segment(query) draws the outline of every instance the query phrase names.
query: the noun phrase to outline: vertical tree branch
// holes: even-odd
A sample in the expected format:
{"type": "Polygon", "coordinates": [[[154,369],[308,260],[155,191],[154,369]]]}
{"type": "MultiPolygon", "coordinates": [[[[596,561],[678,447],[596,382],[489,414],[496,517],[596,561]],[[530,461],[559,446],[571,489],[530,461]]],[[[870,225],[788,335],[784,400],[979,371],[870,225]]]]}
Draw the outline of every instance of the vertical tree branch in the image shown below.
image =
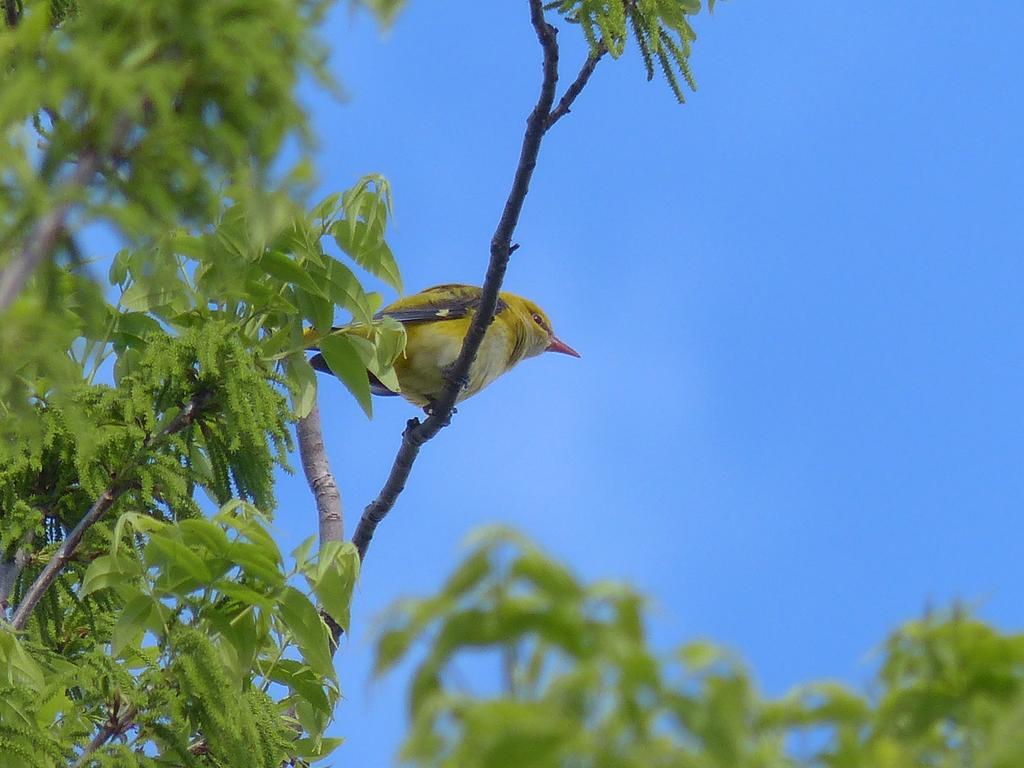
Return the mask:
{"type": "Polygon", "coordinates": [[[9,597],[22,571],[28,563],[30,558],[29,551],[22,547],[17,547],[12,560],[0,562],[0,615],[6,616],[9,605],[9,597]]]}
{"type": "Polygon", "coordinates": [[[324,445],[318,406],[314,403],[313,407],[308,415],[298,420],[296,427],[296,432],[301,462],[306,479],[315,500],[319,525],[319,539],[321,546],[328,541],[342,541],[344,537],[343,508],[339,489],[330,468],[324,445]]]}
{"type": "MultiPolygon", "coordinates": [[[[320,547],[331,541],[344,541],[343,507],[339,490],[328,461],[323,440],[320,413],[316,402],[308,415],[298,420],[296,427],[296,434],[303,471],[310,489],[314,496],[318,518],[320,547]]],[[[322,608],[320,614],[331,632],[330,650],[332,654],[337,650],[343,630],[340,624],[322,608]]]]}
{"type": "MultiPolygon", "coordinates": [[[[20,251],[0,272],[0,314],[4,311],[15,298],[38,267],[54,250],[66,225],[66,221],[72,207],[70,200],[57,204],[35,224],[20,251]]],[[[81,156],[72,178],[68,183],[68,191],[86,186],[99,167],[99,156],[94,150],[89,150],[81,156]]]]}
{"type": "Polygon", "coordinates": [[[11,619],[11,626],[18,631],[24,629],[32,612],[50,586],[68,562],[89,528],[101,519],[122,494],[130,488],[130,475],[140,461],[144,460],[145,454],[156,447],[167,437],[176,433],[193,422],[212,398],[212,392],[204,390],[191,398],[168,425],[145,441],[136,459],[120,469],[112,479],[110,484],[100,495],[79,522],[69,533],[25,593],[11,619]]]}
{"type": "Polygon", "coordinates": [[[414,419],[408,424],[388,478],[378,497],[367,506],[353,536],[353,542],[363,559],[378,524],[389,512],[404,487],[421,446],[436,435],[449,422],[455,403],[496,310],[498,297],[511,252],[511,241],[523,207],[544,135],[547,130],[556,92],[558,76],[558,59],[557,30],[545,21],[542,0],[529,0],[530,18],[543,52],[543,74],[540,92],[536,105],[528,118],[518,163],[508,197],[490,245],[490,258],[478,306],[463,343],[459,356],[449,372],[444,389],[434,404],[432,412],[423,423],[414,419]]]}
{"type": "MultiPolygon", "coordinates": [[[[42,262],[52,254],[67,226],[67,220],[73,207],[72,198],[88,186],[100,168],[103,159],[96,147],[89,147],[80,152],[74,172],[64,185],[63,194],[64,199],[38,220],[29,233],[21,249],[0,272],[0,315],[4,312],[42,262]]],[[[112,142],[108,150],[110,157],[122,159],[123,147],[134,124],[127,118],[123,116],[116,119],[112,142]]]]}
{"type": "Polygon", "coordinates": [[[17,25],[20,19],[19,6],[18,0],[3,0],[4,11],[5,15],[5,21],[8,27],[13,28],[17,25]]]}

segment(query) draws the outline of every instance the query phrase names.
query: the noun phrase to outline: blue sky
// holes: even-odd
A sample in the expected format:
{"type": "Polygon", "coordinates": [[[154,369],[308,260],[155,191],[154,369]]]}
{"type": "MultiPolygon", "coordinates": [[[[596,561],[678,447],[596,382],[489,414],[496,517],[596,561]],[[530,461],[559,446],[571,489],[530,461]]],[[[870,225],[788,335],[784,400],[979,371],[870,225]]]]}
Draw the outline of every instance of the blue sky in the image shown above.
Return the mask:
{"type": "MultiPolygon", "coordinates": [[[[602,65],[572,112],[545,140],[505,285],[546,308],[559,335],[583,354],[581,361],[553,354],[529,361],[460,408],[453,425],[424,449],[396,509],[378,530],[354,601],[354,630],[337,659],[346,696],[334,731],[347,737],[338,764],[388,765],[404,730],[403,674],[368,683],[373,620],[398,596],[430,593],[459,560],[463,537],[480,524],[500,521],[525,531],[585,577],[626,580],[653,597],[652,638],[661,649],[701,636],[731,646],[750,662],[764,691],[778,695],[794,684],[825,676],[863,685],[872,672],[872,651],[898,622],[961,599],[1006,630],[1024,626],[1021,511],[1024,507],[1024,327],[1020,299],[1024,281],[1024,106],[1019,57],[1024,17],[1014,3],[897,2],[892,4],[729,2],[698,20],[692,67],[701,89],[680,108],[662,82],[646,83],[636,51],[602,65]]],[[[334,51],[330,64],[350,93],[345,104],[306,90],[320,144],[316,164],[325,192],[343,189],[365,172],[384,172],[394,187],[396,215],[390,238],[410,291],[441,282],[480,282],[539,79],[539,53],[523,2],[434,3],[413,0],[384,37],[367,17],[337,9],[325,31],[334,51]]],[[[385,478],[411,405],[382,399],[371,422],[337,382],[321,382],[327,446],[345,501],[348,533],[385,478]]],[[[302,479],[283,477],[277,527],[286,546],[316,530],[312,502],[302,479]]],[[[567,82],[585,53],[573,28],[560,34],[567,82]]]]}

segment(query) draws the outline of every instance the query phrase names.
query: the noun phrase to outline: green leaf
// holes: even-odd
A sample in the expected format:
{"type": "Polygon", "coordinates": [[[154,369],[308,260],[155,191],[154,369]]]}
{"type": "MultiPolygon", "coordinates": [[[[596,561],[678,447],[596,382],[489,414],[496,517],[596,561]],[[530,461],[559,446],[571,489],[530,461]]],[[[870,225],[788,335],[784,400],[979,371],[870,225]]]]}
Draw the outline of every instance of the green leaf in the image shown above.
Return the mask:
{"type": "Polygon", "coordinates": [[[128,266],[129,250],[123,249],[116,254],[112,260],[108,275],[108,279],[111,285],[121,285],[127,280],[128,274],[128,266]]]}
{"type": "Polygon", "coordinates": [[[287,585],[283,590],[279,604],[279,611],[284,623],[294,639],[306,663],[321,676],[334,680],[335,673],[329,650],[327,628],[313,604],[301,592],[287,585]]]}
{"type": "Polygon", "coordinates": [[[382,675],[388,671],[404,657],[417,635],[413,627],[392,628],[382,633],[377,641],[372,674],[376,677],[382,675]]]}
{"type": "Polygon", "coordinates": [[[678,650],[678,657],[691,671],[701,672],[721,662],[726,658],[722,649],[708,642],[695,641],[686,644],[678,650]]]}
{"type": "Polygon", "coordinates": [[[372,221],[367,222],[343,220],[336,223],[331,232],[339,247],[361,266],[375,276],[383,280],[398,291],[402,292],[403,286],[398,266],[393,254],[384,239],[376,232],[372,221]]]}
{"type": "Polygon", "coordinates": [[[238,531],[278,566],[282,565],[283,561],[277,544],[262,523],[264,519],[258,509],[249,504],[238,499],[234,499],[223,506],[214,519],[238,531]],[[235,516],[230,513],[236,509],[244,510],[244,514],[235,516]]]}
{"type": "MultiPolygon", "coordinates": [[[[329,333],[333,325],[334,315],[333,296],[329,299],[317,293],[315,294],[300,288],[295,288],[295,294],[299,309],[303,316],[312,323],[317,332],[322,335],[329,333]]],[[[324,270],[323,279],[326,280],[326,274],[324,270]]]]}
{"type": "Polygon", "coordinates": [[[492,572],[490,551],[484,550],[478,550],[472,554],[460,564],[456,570],[449,578],[443,587],[442,594],[450,598],[459,598],[476,588],[492,572]]]}
{"type": "Polygon", "coordinates": [[[146,629],[157,605],[149,594],[139,594],[126,604],[113,629],[111,643],[113,656],[118,656],[127,644],[139,637],[146,629]]]}
{"type": "Polygon", "coordinates": [[[224,596],[244,606],[256,606],[266,610],[272,610],[275,604],[276,599],[273,593],[277,590],[271,589],[266,592],[261,592],[244,584],[226,580],[219,580],[212,585],[224,596]]]}
{"type": "Polygon", "coordinates": [[[360,562],[358,553],[352,542],[326,542],[321,549],[315,572],[311,575],[307,574],[307,578],[323,609],[347,632],[349,631],[351,601],[354,587],[358,577],[360,562]]]}
{"type": "Polygon", "coordinates": [[[196,586],[206,584],[214,577],[207,562],[182,542],[170,536],[156,534],[152,536],[144,551],[144,559],[149,566],[161,569],[173,582],[188,581],[196,586]]]}
{"type": "Polygon", "coordinates": [[[13,631],[0,626],[0,679],[8,686],[22,686],[37,690],[42,689],[45,682],[42,670],[25,650],[13,631]]]}
{"type": "Polygon", "coordinates": [[[287,255],[276,251],[265,252],[259,261],[260,265],[268,274],[281,280],[301,287],[315,294],[323,294],[322,290],[302,266],[287,255]]]}
{"type": "Polygon", "coordinates": [[[204,548],[216,557],[226,556],[230,543],[223,529],[215,523],[205,518],[193,518],[180,521],[177,525],[179,531],[185,544],[191,546],[200,546],[204,548]]]}
{"type": "MultiPolygon", "coordinates": [[[[263,338],[260,343],[262,358],[268,361],[276,361],[286,357],[290,354],[304,350],[306,346],[303,340],[302,330],[300,322],[290,322],[273,331],[270,335],[263,338]]],[[[294,291],[290,288],[288,292],[294,298],[294,291]]],[[[297,305],[292,312],[298,312],[297,305]]]]}
{"type": "Polygon", "coordinates": [[[330,716],[332,704],[328,695],[329,686],[325,688],[323,678],[307,665],[292,659],[279,659],[268,673],[268,677],[273,681],[289,687],[308,704],[323,715],[330,716]]]}
{"type": "MultiPolygon", "coordinates": [[[[253,662],[256,656],[257,645],[263,637],[257,627],[256,616],[248,603],[218,603],[205,606],[201,615],[223,637],[234,652],[235,658],[236,674],[240,676],[239,683],[251,675],[253,662]]],[[[267,600],[266,610],[271,610],[271,601],[267,600]]],[[[257,596],[258,600],[264,601],[263,596],[257,596]]]]}
{"type": "Polygon", "coordinates": [[[310,554],[317,538],[316,534],[312,534],[293,550],[291,554],[296,563],[296,569],[301,572],[305,572],[310,562],[310,554]]]}
{"type": "Polygon", "coordinates": [[[292,748],[297,756],[306,760],[320,760],[327,757],[344,742],[344,738],[336,737],[304,737],[292,742],[292,748]]]}
{"type": "Polygon", "coordinates": [[[152,533],[162,530],[167,524],[152,517],[134,512],[125,512],[118,519],[115,525],[111,546],[111,555],[117,555],[120,544],[125,534],[125,528],[130,525],[137,533],[152,533]]]}
{"type": "Polygon", "coordinates": [[[380,369],[389,368],[402,354],[405,350],[407,338],[404,325],[390,317],[385,317],[376,323],[377,336],[376,341],[377,364],[380,369]]]}
{"type": "Polygon", "coordinates": [[[339,204],[341,197],[341,193],[334,193],[329,195],[315,205],[311,212],[310,217],[313,222],[322,221],[326,222],[336,216],[339,209],[339,204]]]}
{"type": "Polygon", "coordinates": [[[316,401],[317,390],[316,373],[303,353],[296,353],[288,357],[287,378],[292,397],[292,409],[295,413],[296,418],[303,418],[310,413],[316,401]]]}
{"type": "Polygon", "coordinates": [[[152,316],[138,312],[125,312],[117,314],[115,323],[111,336],[111,342],[126,347],[143,348],[147,335],[161,332],[160,325],[152,316]]]}
{"type": "Polygon", "coordinates": [[[123,308],[129,311],[146,312],[157,308],[176,306],[181,311],[185,308],[182,302],[185,296],[180,282],[165,282],[157,283],[148,281],[142,282],[137,281],[131,284],[122,294],[120,298],[120,303],[123,308]]]}
{"type": "Polygon", "coordinates": [[[372,417],[372,407],[369,381],[367,370],[355,345],[343,334],[336,333],[324,337],[320,342],[320,349],[331,370],[345,385],[356,399],[368,417],[372,417]]]}
{"type": "Polygon", "coordinates": [[[271,586],[278,587],[284,584],[284,577],[273,557],[263,549],[253,544],[246,542],[233,542],[228,553],[228,558],[237,564],[248,575],[258,579],[271,586]]]}
{"type": "Polygon", "coordinates": [[[565,599],[578,600],[582,596],[583,590],[565,567],[545,557],[536,551],[530,550],[519,555],[512,564],[511,573],[516,576],[521,577],[529,581],[553,599],[565,599]]]}
{"type": "Polygon", "coordinates": [[[368,298],[359,280],[351,270],[336,259],[328,257],[325,266],[327,282],[327,292],[333,302],[351,313],[355,321],[369,326],[372,322],[372,316],[368,298]]]}
{"type": "Polygon", "coordinates": [[[78,594],[81,598],[101,589],[122,586],[141,576],[143,567],[135,560],[127,556],[105,555],[96,558],[88,567],[78,594]]]}

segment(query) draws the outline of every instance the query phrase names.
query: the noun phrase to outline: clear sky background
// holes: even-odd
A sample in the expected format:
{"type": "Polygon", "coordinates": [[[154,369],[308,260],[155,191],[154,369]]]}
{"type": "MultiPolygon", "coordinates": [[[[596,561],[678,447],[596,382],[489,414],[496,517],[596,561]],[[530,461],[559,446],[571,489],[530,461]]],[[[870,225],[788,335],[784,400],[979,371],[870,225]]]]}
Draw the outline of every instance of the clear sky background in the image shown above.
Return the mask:
{"type": "MultiPolygon", "coordinates": [[[[724,643],[748,660],[768,695],[816,678],[838,678],[862,687],[872,675],[872,653],[896,623],[960,599],[1007,631],[1024,626],[1024,465],[1024,159],[1024,103],[1020,56],[1024,17],[1017,2],[775,3],[729,0],[698,20],[692,67],[701,89],[679,107],[663,82],[647,83],[636,51],[602,64],[573,111],[545,140],[504,286],[538,301],[582,360],[552,354],[528,362],[461,407],[453,425],[424,449],[398,506],[377,531],[355,599],[352,631],[337,659],[346,696],[334,731],[348,739],[336,764],[387,766],[404,731],[404,672],[369,683],[372,622],[395,597],[432,592],[458,562],[464,537],[482,523],[503,522],[523,530],[585,578],[621,578],[652,597],[652,641],[661,649],[698,637],[724,643]]],[[[390,238],[410,292],[439,282],[479,282],[515,165],[524,122],[538,92],[540,53],[522,0],[472,4],[413,0],[384,37],[368,18],[337,9],[325,32],[334,50],[331,65],[351,95],[345,104],[306,90],[320,144],[316,162],[325,193],[345,188],[365,172],[383,172],[394,185],[396,216],[390,238]]],[[[369,422],[338,382],[320,378],[327,447],[345,500],[348,534],[387,474],[411,405],[380,399],[369,422]]],[[[302,478],[282,478],[277,528],[286,547],[316,530],[312,500],[302,478]]],[[[565,82],[586,55],[576,29],[561,33],[565,82]]]]}

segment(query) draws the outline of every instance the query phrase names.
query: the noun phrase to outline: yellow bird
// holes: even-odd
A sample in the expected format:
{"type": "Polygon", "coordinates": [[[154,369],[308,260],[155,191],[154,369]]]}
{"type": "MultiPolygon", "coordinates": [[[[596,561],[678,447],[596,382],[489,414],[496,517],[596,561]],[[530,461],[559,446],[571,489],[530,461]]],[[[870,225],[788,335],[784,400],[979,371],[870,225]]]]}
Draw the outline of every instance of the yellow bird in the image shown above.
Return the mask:
{"type": "MultiPolygon", "coordinates": [[[[388,396],[400,395],[415,405],[428,408],[443,390],[446,372],[457,358],[472,319],[480,302],[480,287],[458,284],[447,284],[432,287],[400,299],[380,311],[375,317],[392,317],[405,327],[407,340],[404,354],[395,361],[394,368],[402,392],[393,392],[369,373],[373,394],[388,396]]],[[[494,321],[489,327],[469,373],[467,387],[458,395],[458,402],[474,395],[522,360],[546,352],[557,352],[580,358],[578,353],[554,335],[547,315],[532,301],[510,293],[501,292],[494,321]]],[[[333,373],[320,353],[311,358],[312,367],[322,372],[333,373]]]]}

